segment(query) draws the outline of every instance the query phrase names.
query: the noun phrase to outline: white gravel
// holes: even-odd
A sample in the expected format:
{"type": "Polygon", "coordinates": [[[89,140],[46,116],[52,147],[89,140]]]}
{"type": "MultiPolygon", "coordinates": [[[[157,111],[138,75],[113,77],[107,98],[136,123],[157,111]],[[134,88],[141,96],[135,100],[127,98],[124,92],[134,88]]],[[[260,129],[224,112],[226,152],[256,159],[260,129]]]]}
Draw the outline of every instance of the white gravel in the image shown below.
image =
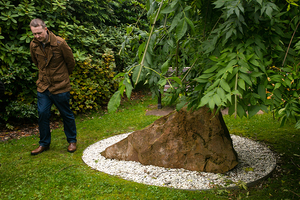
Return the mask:
{"type": "Polygon", "coordinates": [[[238,155],[239,163],[234,169],[224,174],[220,174],[192,171],[184,169],[175,169],[160,167],[149,165],[142,165],[141,163],[132,161],[121,161],[113,159],[107,159],[99,154],[108,147],[127,137],[131,133],[126,133],[102,140],[90,146],[84,150],[82,158],[84,162],[92,168],[96,170],[128,180],[149,185],[161,186],[179,189],[206,190],[216,186],[225,187],[232,187],[246,183],[248,184],[252,184],[256,181],[270,174],[276,166],[276,156],[271,150],[264,145],[249,139],[235,135],[231,135],[234,147],[238,155]]]}

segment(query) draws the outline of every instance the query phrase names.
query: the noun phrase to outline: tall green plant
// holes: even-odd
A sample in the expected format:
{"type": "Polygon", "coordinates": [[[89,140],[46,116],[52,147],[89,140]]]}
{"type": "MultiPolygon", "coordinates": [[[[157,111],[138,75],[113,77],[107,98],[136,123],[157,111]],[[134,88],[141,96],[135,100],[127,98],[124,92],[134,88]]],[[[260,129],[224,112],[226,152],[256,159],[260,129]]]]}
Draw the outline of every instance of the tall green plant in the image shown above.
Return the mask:
{"type": "Polygon", "coordinates": [[[248,115],[252,116],[261,109],[267,111],[269,107],[276,110],[280,110],[281,118],[283,123],[289,117],[298,117],[300,113],[299,96],[298,91],[300,84],[296,74],[298,70],[295,63],[298,59],[294,48],[299,36],[297,29],[299,21],[299,8],[281,1],[253,0],[219,0],[211,2],[214,7],[214,16],[210,17],[202,8],[209,8],[206,1],[184,1],[178,0],[170,2],[166,1],[155,1],[149,0],[147,4],[148,18],[152,27],[151,32],[143,32],[140,37],[147,36],[148,40],[140,45],[137,53],[139,60],[128,72],[123,74],[124,80],[119,90],[111,101],[109,109],[113,111],[117,108],[119,96],[123,94],[124,88],[129,92],[125,93],[130,96],[131,86],[127,84],[131,73],[135,83],[141,81],[149,83],[154,93],[162,89],[166,82],[172,83],[168,92],[172,95],[166,95],[166,102],[171,103],[179,100],[178,109],[187,104],[190,109],[197,109],[207,105],[210,109],[229,107],[229,113],[241,117],[248,115]],[[176,70],[175,77],[166,77],[169,66],[176,70]],[[179,76],[184,67],[191,67],[185,74],[179,76]],[[292,96],[288,93],[287,87],[294,92],[292,96]],[[273,70],[273,66],[278,67],[279,71],[273,70]],[[207,32],[207,27],[212,27],[211,31],[207,32]],[[203,22],[208,24],[205,29],[203,22]]]}

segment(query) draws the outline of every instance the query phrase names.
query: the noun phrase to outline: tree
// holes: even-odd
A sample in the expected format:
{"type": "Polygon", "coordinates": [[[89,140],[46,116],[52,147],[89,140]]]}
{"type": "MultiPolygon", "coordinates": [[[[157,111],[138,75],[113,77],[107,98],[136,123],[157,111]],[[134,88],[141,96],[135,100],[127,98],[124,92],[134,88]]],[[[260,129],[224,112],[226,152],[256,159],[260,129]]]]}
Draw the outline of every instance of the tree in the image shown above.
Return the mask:
{"type": "Polygon", "coordinates": [[[148,83],[153,93],[158,95],[158,90],[163,91],[162,89],[166,82],[170,83],[171,87],[165,95],[164,102],[168,104],[177,102],[177,109],[181,109],[185,104],[190,109],[198,109],[207,105],[211,110],[229,107],[229,113],[241,117],[249,115],[251,117],[260,110],[268,111],[268,107],[276,112],[284,125],[288,118],[297,118],[296,128],[300,128],[300,116],[299,93],[300,85],[297,60],[300,47],[298,27],[300,21],[299,16],[299,8],[295,1],[242,0],[188,1],[177,0],[173,1],[160,1],[148,0],[147,5],[149,23],[151,27],[149,32],[144,31],[139,36],[145,40],[138,47],[136,63],[126,72],[118,75],[124,77],[118,91],[114,94],[109,103],[109,111],[117,110],[124,89],[128,98],[133,88],[130,82],[130,75],[135,85],[140,82],[148,83]],[[177,72],[171,77],[166,76],[169,66],[177,72]],[[180,76],[178,75],[184,67],[189,67],[189,70],[180,76]]]}

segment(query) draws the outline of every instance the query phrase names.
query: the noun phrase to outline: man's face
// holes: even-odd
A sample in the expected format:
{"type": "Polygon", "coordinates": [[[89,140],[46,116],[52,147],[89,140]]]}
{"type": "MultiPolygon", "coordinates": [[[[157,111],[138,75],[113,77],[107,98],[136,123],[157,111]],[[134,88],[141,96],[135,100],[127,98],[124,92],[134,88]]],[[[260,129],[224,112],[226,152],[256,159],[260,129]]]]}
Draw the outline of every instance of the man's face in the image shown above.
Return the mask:
{"type": "Polygon", "coordinates": [[[39,42],[43,42],[43,43],[47,42],[48,37],[47,32],[47,27],[43,28],[42,26],[34,27],[32,26],[30,27],[32,32],[34,36],[39,42]]]}

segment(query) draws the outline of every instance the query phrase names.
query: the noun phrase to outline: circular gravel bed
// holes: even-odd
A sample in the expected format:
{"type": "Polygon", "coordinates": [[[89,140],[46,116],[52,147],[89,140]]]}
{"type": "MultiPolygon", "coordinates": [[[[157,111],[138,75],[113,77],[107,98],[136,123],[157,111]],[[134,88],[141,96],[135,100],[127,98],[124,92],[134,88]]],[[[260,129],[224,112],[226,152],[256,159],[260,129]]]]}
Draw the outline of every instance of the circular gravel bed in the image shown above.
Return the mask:
{"type": "Polygon", "coordinates": [[[128,180],[149,185],[161,186],[179,189],[198,190],[205,190],[213,188],[217,186],[226,188],[230,188],[240,186],[246,183],[249,186],[253,185],[260,180],[270,175],[270,173],[276,168],[276,157],[273,152],[264,145],[249,139],[235,135],[231,135],[234,147],[238,155],[239,163],[234,169],[224,174],[220,174],[192,171],[181,169],[174,169],[147,165],[143,165],[139,162],[127,161],[121,161],[113,159],[107,159],[99,154],[108,147],[127,137],[131,133],[124,133],[126,134],[117,135],[100,141],[90,146],[84,150],[82,158],[84,162],[92,168],[96,170],[128,180]]]}

